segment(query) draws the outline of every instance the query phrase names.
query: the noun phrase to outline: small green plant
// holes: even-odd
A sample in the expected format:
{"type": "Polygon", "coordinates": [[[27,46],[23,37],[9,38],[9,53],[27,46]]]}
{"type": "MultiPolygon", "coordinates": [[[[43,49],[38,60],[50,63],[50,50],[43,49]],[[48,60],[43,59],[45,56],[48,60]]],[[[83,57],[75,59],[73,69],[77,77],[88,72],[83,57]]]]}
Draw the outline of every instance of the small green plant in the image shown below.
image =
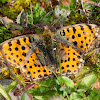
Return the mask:
{"type": "MultiPolygon", "coordinates": [[[[6,7],[4,4],[0,10],[3,14],[15,20],[15,18],[22,9],[23,9],[27,12],[28,10],[28,21],[32,24],[38,24],[42,26],[41,23],[44,22],[51,25],[56,22],[58,23],[54,26],[56,29],[56,25],[59,24],[70,25],[80,23],[87,23],[88,21],[88,17],[92,22],[93,24],[94,20],[97,24],[100,24],[100,7],[99,7],[95,5],[90,6],[89,4],[84,3],[83,5],[85,8],[85,10],[89,11],[89,15],[82,11],[82,13],[78,12],[80,11],[81,3],[76,9],[76,0],[71,0],[71,1],[70,5],[67,5],[63,6],[62,1],[64,0],[62,0],[58,6],[54,7],[54,9],[51,9],[51,7],[48,1],[49,0],[42,0],[46,2],[46,3],[44,8],[41,7],[41,2],[39,2],[36,0],[32,0],[33,1],[31,4],[30,0],[15,0],[14,6],[12,7],[6,7]]],[[[57,79],[51,78],[47,80],[39,82],[39,84],[38,88],[32,88],[29,90],[28,90],[30,94],[38,100],[45,100],[50,98],[51,97],[55,96],[59,96],[63,99],[72,100],[100,100],[100,90],[96,89],[92,86],[96,81],[100,79],[100,53],[97,54],[97,59],[95,62],[95,63],[92,68],[88,66],[84,66],[81,72],[78,73],[78,77],[77,75],[72,81],[70,78],[66,77],[58,77],[55,75],[57,79]]],[[[5,26],[0,26],[0,43],[12,37],[14,37],[15,36],[10,33],[10,25],[5,26]]],[[[7,86],[11,88],[5,89],[1,87],[3,86],[0,86],[0,90],[4,92],[0,93],[5,97],[9,98],[9,100],[10,100],[10,98],[8,94],[9,91],[16,86],[17,83],[15,81],[14,85],[9,86],[7,86]]],[[[25,93],[22,94],[21,100],[28,98],[27,94],[25,93]]],[[[91,0],[97,3],[100,3],[100,0],[91,0]]],[[[8,2],[8,0],[1,0],[2,3],[8,2]]],[[[39,33],[40,33],[40,31],[36,32],[39,33]]],[[[21,80],[24,84],[25,80],[24,82],[21,80]]],[[[20,77],[19,75],[16,76],[20,77]]],[[[1,78],[2,76],[2,75],[0,76],[1,78]]]]}
{"type": "Polygon", "coordinates": [[[5,3],[10,1],[9,0],[0,0],[1,3],[5,3]]]}
{"type": "Polygon", "coordinates": [[[40,22],[41,17],[45,15],[46,13],[44,9],[45,8],[41,8],[39,3],[36,3],[36,5],[33,11],[32,10],[32,5],[31,7],[31,11],[29,15],[28,16],[28,20],[30,23],[34,23],[35,24],[40,22]]]}
{"type": "Polygon", "coordinates": [[[9,23],[6,27],[4,26],[0,26],[0,43],[12,37],[13,37],[15,36],[11,34],[9,29],[10,27],[9,23]]]}
{"type": "Polygon", "coordinates": [[[7,100],[11,100],[11,98],[8,93],[9,92],[15,88],[18,83],[16,82],[18,81],[13,81],[12,83],[5,88],[3,88],[3,87],[0,83],[0,99],[3,95],[7,100]]]}

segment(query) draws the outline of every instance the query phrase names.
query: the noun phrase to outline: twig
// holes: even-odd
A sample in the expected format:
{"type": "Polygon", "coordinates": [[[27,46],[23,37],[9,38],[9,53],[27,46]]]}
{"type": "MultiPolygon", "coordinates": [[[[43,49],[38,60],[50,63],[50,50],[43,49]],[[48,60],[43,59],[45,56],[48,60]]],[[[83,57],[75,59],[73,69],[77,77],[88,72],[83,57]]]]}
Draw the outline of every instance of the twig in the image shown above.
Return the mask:
{"type": "Polygon", "coordinates": [[[36,25],[29,22],[30,21],[23,20],[26,22],[27,22],[35,27],[36,27],[42,30],[42,28],[36,25]]]}

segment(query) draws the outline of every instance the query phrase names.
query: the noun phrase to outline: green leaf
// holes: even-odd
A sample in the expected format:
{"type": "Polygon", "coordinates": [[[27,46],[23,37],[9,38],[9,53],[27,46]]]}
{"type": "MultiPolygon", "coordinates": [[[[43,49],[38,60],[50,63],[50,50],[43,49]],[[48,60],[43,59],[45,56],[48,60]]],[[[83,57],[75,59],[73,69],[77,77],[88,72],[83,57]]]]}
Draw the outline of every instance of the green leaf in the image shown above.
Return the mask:
{"type": "Polygon", "coordinates": [[[21,98],[21,100],[28,100],[28,95],[25,93],[24,92],[21,98]]]}
{"type": "Polygon", "coordinates": [[[50,15],[55,11],[52,10],[45,15],[44,16],[41,20],[42,21],[48,23],[49,23],[53,21],[53,17],[50,15]]]}
{"type": "Polygon", "coordinates": [[[40,84],[38,88],[36,89],[32,89],[28,90],[31,95],[34,96],[42,96],[46,98],[47,98],[55,94],[57,92],[54,90],[52,90],[52,87],[55,83],[54,79],[52,78],[49,79],[44,81],[40,81],[39,84],[40,84]]]}
{"type": "Polygon", "coordinates": [[[70,99],[68,100],[81,100],[83,99],[79,96],[80,95],[74,92],[72,94],[71,92],[70,99]]]}
{"type": "Polygon", "coordinates": [[[35,97],[36,96],[41,96],[46,98],[50,98],[48,97],[55,95],[57,92],[54,90],[50,90],[50,87],[48,91],[47,90],[42,92],[41,94],[41,91],[38,89],[40,88],[36,89],[31,89],[27,91],[31,94],[31,95],[35,97]]]}
{"type": "MultiPolygon", "coordinates": [[[[100,90],[94,89],[92,89],[88,91],[88,98],[91,98],[88,100],[100,100],[100,90]]],[[[86,98],[85,100],[87,100],[86,98]]]]}
{"type": "Polygon", "coordinates": [[[55,11],[53,10],[52,10],[46,14],[43,18],[47,18],[51,16],[51,14],[55,11]]]}
{"type": "Polygon", "coordinates": [[[91,93],[90,91],[89,97],[90,96],[92,100],[100,100],[100,90],[93,89],[91,93]]]}
{"type": "Polygon", "coordinates": [[[83,79],[80,84],[80,88],[90,88],[93,83],[96,82],[97,78],[96,74],[92,73],[90,74],[83,78],[83,79]]]}
{"type": "Polygon", "coordinates": [[[41,17],[47,13],[45,12],[44,8],[41,8],[39,3],[36,3],[36,6],[33,11],[33,19],[34,23],[36,23],[40,22],[41,17]]]}
{"type": "Polygon", "coordinates": [[[63,97],[68,96],[66,95],[72,93],[70,92],[72,91],[65,86],[62,86],[60,89],[60,91],[64,92],[62,94],[63,97]]]}
{"type": "Polygon", "coordinates": [[[74,88],[74,82],[70,79],[67,77],[63,76],[62,79],[64,83],[65,84],[67,84],[65,85],[71,88],[74,88]]]}
{"type": "Polygon", "coordinates": [[[77,92],[86,92],[86,89],[78,89],[77,92]]]}
{"type": "Polygon", "coordinates": [[[90,6],[90,4],[85,5],[87,6],[85,9],[87,10],[92,10],[95,6],[90,6]],[[88,7],[89,6],[89,7],[88,7]]]}
{"type": "Polygon", "coordinates": [[[97,3],[100,3],[100,0],[90,0],[95,2],[97,3]]]}
{"type": "Polygon", "coordinates": [[[8,92],[15,88],[18,83],[16,82],[18,81],[13,81],[12,83],[5,88],[7,92],[8,92]]]}
{"type": "Polygon", "coordinates": [[[0,83],[0,92],[7,100],[11,100],[10,96],[9,95],[0,83]]]}
{"type": "Polygon", "coordinates": [[[38,82],[41,84],[39,88],[41,92],[42,93],[48,91],[55,82],[53,78],[50,78],[50,79],[43,81],[38,82]]]}
{"type": "MultiPolygon", "coordinates": [[[[5,89],[7,93],[14,89],[18,83],[16,82],[18,81],[14,81],[9,85],[5,88],[5,89]]],[[[0,98],[2,96],[0,93],[0,98]]]]}
{"type": "Polygon", "coordinates": [[[35,96],[36,100],[44,100],[42,96],[35,96]]]}
{"type": "Polygon", "coordinates": [[[76,0],[71,0],[70,5],[70,9],[73,10],[74,10],[74,9],[76,5],[76,0]]]}
{"type": "Polygon", "coordinates": [[[0,34],[3,34],[3,29],[0,29],[0,34]]]}
{"type": "Polygon", "coordinates": [[[100,94],[99,94],[95,96],[92,100],[100,100],[100,94]]]}
{"type": "Polygon", "coordinates": [[[9,0],[0,0],[0,2],[4,3],[9,2],[9,0]]]}

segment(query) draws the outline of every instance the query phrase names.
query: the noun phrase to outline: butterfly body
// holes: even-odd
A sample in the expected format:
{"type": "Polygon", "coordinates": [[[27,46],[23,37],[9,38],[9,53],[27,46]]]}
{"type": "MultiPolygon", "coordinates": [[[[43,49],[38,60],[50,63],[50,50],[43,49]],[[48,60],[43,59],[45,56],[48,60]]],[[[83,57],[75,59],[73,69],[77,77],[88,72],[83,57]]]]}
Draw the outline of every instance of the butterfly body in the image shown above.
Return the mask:
{"type": "Polygon", "coordinates": [[[65,27],[61,29],[55,34],[52,34],[45,26],[45,30],[43,35],[33,34],[16,37],[16,38],[8,40],[0,44],[1,49],[5,56],[8,62],[15,67],[19,68],[26,78],[32,81],[38,81],[49,78],[49,77],[53,76],[53,74],[52,69],[58,76],[60,73],[60,69],[59,62],[62,62],[61,63],[61,69],[62,75],[67,75],[67,76],[75,74],[82,68],[84,64],[84,60],[82,54],[81,56],[82,50],[84,53],[89,51],[93,46],[93,44],[96,38],[95,34],[97,30],[97,26],[93,24],[85,25],[87,24],[78,24],[76,25],[65,27]],[[60,61],[59,61],[58,57],[60,57],[60,61]]]}

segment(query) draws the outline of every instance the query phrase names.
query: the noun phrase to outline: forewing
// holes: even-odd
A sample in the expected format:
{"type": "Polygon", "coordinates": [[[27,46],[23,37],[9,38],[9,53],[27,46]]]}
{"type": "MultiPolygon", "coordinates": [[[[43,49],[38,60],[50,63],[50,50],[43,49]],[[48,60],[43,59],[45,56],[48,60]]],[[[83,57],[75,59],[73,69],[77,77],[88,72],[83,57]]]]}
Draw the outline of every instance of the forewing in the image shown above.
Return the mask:
{"type": "MultiPolygon", "coordinates": [[[[59,41],[60,49],[57,51],[61,53],[58,53],[61,59],[61,61],[62,75],[67,75],[76,74],[84,65],[84,60],[82,54],[81,55],[82,51],[81,53],[78,49],[76,49],[77,47],[80,48],[84,53],[87,52],[92,49],[94,45],[92,44],[94,43],[96,38],[95,34],[97,33],[97,26],[93,24],[85,25],[87,24],[75,24],[77,25],[68,26],[63,28],[59,30],[58,31],[55,35],[55,36],[59,36],[59,41]],[[65,42],[64,44],[62,38],[66,40],[66,45],[65,42]],[[73,45],[76,46],[76,48],[74,47],[73,46],[73,45]],[[67,43],[68,40],[69,43],[67,43]],[[61,36],[61,40],[60,38],[61,36]],[[70,42],[70,46],[69,44],[70,42]]],[[[61,69],[57,68],[56,73],[59,74],[60,74],[60,70],[61,69]]]]}
{"type": "Polygon", "coordinates": [[[57,35],[59,35],[68,40],[73,44],[81,49],[85,52],[88,52],[93,46],[93,44],[95,40],[96,36],[95,35],[97,32],[97,25],[91,24],[85,25],[87,24],[75,24],[77,25],[68,26],[63,28],[57,32],[57,35]]]}
{"type": "MultiPolygon", "coordinates": [[[[11,65],[17,68],[20,68],[21,72],[23,73],[26,78],[34,81],[38,81],[46,78],[51,75],[51,73],[48,68],[48,71],[46,66],[45,68],[45,64],[44,66],[42,65],[37,57],[37,53],[38,54],[42,55],[39,52],[38,47],[34,48],[32,48],[36,50],[32,50],[35,52],[32,52],[31,48],[34,47],[32,44],[40,39],[40,36],[35,34],[30,34],[32,35],[26,35],[17,37],[6,41],[0,44],[0,48],[1,46],[0,51],[1,49],[3,53],[4,53],[7,60],[11,65]],[[31,50],[31,56],[30,54],[29,50],[30,51],[31,50]],[[27,59],[25,58],[27,57],[27,59]],[[24,65],[23,63],[24,61],[24,65]],[[26,62],[25,60],[26,59],[26,62]]],[[[42,57],[41,58],[42,60],[42,57]]]]}

